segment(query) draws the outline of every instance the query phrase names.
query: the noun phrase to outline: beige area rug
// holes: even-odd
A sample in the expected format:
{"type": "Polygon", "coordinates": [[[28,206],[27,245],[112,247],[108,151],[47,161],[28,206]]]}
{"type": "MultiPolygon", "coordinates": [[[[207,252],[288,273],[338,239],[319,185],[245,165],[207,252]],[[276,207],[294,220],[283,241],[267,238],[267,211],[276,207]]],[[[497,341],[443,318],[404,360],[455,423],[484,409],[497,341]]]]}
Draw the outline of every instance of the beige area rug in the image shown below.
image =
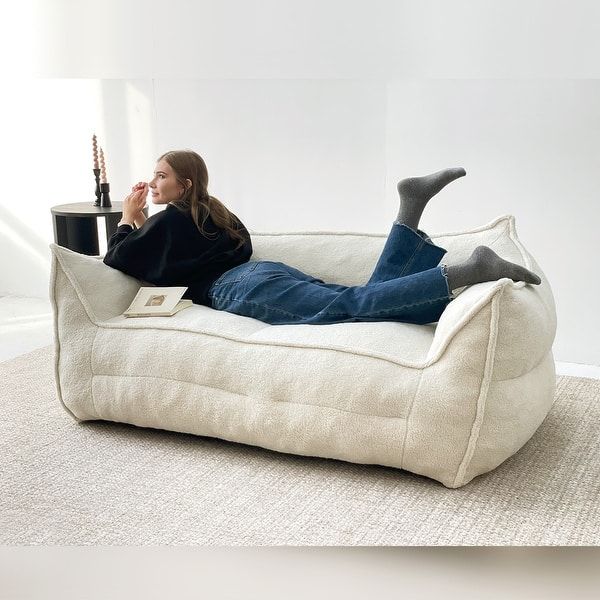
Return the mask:
{"type": "Polygon", "coordinates": [[[0,545],[201,545],[205,546],[294,545],[394,546],[485,545],[600,545],[600,380],[558,376],[557,395],[553,408],[539,429],[521,450],[494,471],[477,477],[463,488],[449,489],[433,480],[391,467],[354,464],[332,459],[296,456],[222,440],[103,421],[77,423],[64,411],[56,396],[53,378],[53,347],[48,346],[0,364],[0,419],[2,452],[0,459],[0,545]]]}

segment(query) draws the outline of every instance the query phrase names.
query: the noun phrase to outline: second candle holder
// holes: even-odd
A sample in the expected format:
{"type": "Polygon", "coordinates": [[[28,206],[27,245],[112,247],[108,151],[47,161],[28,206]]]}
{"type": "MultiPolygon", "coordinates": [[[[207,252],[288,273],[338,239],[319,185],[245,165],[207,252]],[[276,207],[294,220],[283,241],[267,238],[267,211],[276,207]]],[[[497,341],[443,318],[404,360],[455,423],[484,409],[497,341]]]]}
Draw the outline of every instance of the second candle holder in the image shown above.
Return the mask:
{"type": "Polygon", "coordinates": [[[110,183],[100,183],[101,196],[100,203],[100,207],[113,207],[111,202],[109,193],[110,189],[110,183]]]}

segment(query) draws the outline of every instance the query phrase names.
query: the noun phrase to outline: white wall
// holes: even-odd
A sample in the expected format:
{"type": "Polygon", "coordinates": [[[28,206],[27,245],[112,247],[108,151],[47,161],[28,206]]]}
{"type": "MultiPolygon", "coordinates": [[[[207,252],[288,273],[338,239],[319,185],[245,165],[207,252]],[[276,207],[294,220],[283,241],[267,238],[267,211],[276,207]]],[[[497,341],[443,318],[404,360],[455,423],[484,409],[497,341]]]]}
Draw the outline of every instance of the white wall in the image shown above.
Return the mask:
{"type": "Polygon", "coordinates": [[[600,4],[595,0],[368,0],[169,0],[34,0],[37,31],[34,40],[38,54],[34,72],[43,77],[156,78],[328,78],[386,79],[391,77],[458,78],[562,77],[592,78],[600,76],[600,4]]]}
{"type": "Polygon", "coordinates": [[[107,155],[107,168],[114,199],[122,199],[134,182],[150,177],[156,157],[168,149],[192,147],[206,159],[210,177],[209,188],[254,230],[355,230],[387,232],[399,204],[394,184],[403,177],[429,173],[450,166],[464,166],[468,175],[449,185],[427,207],[420,226],[431,233],[474,227],[505,213],[515,214],[519,236],[537,259],[553,286],[558,312],[558,330],[554,350],[556,360],[600,365],[596,229],[599,217],[600,80],[582,78],[600,76],[597,47],[600,10],[593,2],[404,2],[173,2],[168,6],[155,2],[107,2],[96,20],[89,20],[89,3],[57,0],[39,4],[37,80],[17,82],[5,96],[2,161],[12,165],[0,202],[0,292],[46,297],[48,281],[48,243],[53,240],[49,208],[55,204],[93,199],[91,136],[96,131],[107,155]],[[100,56],[97,36],[89,36],[95,23],[103,27],[106,51],[100,56]]]}

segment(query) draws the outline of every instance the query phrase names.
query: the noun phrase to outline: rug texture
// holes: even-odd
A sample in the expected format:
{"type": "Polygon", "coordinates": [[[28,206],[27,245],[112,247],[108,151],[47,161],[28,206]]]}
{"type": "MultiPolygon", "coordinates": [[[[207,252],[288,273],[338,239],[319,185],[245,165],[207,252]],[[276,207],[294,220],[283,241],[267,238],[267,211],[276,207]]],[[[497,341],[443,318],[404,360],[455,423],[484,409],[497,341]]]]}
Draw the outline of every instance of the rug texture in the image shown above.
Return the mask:
{"type": "Polygon", "coordinates": [[[53,378],[53,346],[48,346],[0,363],[0,445],[0,545],[192,545],[215,546],[313,545],[330,546],[467,546],[598,545],[600,541],[600,380],[558,376],[555,402],[548,416],[531,439],[518,452],[493,471],[477,477],[460,489],[449,489],[434,480],[394,468],[287,454],[222,440],[103,421],[75,422],[58,403],[53,378]]]}

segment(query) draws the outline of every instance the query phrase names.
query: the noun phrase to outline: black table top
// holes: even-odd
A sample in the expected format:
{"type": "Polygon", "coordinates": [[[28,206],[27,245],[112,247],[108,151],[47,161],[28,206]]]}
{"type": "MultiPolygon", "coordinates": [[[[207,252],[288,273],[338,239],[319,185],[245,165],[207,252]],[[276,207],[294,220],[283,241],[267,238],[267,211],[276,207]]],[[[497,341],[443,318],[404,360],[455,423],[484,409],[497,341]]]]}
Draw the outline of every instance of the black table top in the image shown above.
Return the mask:
{"type": "Polygon", "coordinates": [[[106,215],[122,213],[123,201],[111,201],[112,205],[111,207],[106,207],[94,206],[93,200],[88,202],[72,203],[64,204],[51,207],[51,212],[53,215],[66,216],[79,216],[83,217],[90,216],[106,216],[106,215]]]}

